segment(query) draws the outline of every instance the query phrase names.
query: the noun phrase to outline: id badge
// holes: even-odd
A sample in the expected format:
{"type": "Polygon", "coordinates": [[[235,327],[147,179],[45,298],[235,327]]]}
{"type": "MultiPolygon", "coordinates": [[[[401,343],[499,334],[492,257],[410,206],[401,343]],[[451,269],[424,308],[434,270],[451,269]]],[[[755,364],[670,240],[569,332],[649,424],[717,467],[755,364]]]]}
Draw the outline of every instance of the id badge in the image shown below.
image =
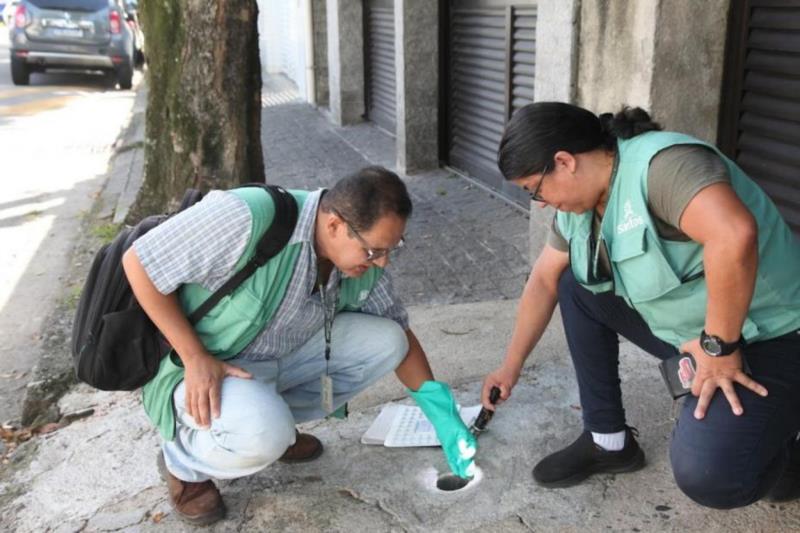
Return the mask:
{"type": "Polygon", "coordinates": [[[332,378],[328,374],[323,374],[320,379],[321,381],[321,406],[326,413],[331,413],[334,409],[334,395],[332,378]]]}

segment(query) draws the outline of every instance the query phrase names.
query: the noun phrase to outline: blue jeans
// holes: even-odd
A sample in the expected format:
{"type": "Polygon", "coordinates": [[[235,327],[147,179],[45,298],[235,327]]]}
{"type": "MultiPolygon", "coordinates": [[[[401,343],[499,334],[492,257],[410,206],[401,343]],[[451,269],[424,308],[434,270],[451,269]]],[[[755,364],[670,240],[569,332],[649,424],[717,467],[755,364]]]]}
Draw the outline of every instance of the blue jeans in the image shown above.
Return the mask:
{"type": "MultiPolygon", "coordinates": [[[[321,329],[308,342],[293,353],[277,360],[263,361],[230,360],[231,364],[241,367],[253,375],[252,379],[226,377],[222,384],[220,417],[213,420],[210,428],[200,428],[184,407],[185,389],[183,381],[176,389],[173,396],[176,415],[176,436],[174,440],[163,442],[162,448],[168,470],[180,480],[200,483],[211,478],[228,479],[251,475],[279,459],[295,441],[295,424],[322,418],[328,414],[321,407],[320,378],[325,372],[324,335],[321,329]]],[[[334,408],[338,408],[381,377],[395,369],[408,353],[407,335],[397,323],[388,319],[362,313],[341,313],[336,316],[332,331],[332,351],[328,370],[334,385],[334,408]]]]}
{"type": "MultiPolygon", "coordinates": [[[[800,429],[800,329],[780,337],[747,345],[743,350],[753,378],[768,389],[768,397],[761,397],[738,384],[734,385],[745,412],[736,417],[722,392],[717,389],[704,420],[696,420],[693,415],[698,400],[691,395],[686,397],[677,423],[672,434],[670,457],[676,482],[685,494],[701,505],[724,509],[748,505],[763,497],[782,473],[788,457],[788,443],[800,429]]],[[[585,430],[606,433],[621,431],[626,425],[618,372],[619,334],[646,351],[662,360],[677,354],[677,348],[656,338],[639,314],[611,292],[595,295],[578,284],[569,268],[559,281],[559,302],[568,344],[577,376],[585,430]]],[[[653,383],[653,390],[670,398],[664,383],[653,383]]]]}

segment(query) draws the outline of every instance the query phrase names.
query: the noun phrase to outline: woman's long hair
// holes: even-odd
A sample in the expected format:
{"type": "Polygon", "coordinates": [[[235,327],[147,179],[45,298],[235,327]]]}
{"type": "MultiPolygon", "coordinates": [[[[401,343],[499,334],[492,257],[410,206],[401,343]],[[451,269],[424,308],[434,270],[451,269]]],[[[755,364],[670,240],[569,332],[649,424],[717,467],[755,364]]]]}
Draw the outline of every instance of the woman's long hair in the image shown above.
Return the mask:
{"type": "Polygon", "coordinates": [[[617,139],[627,139],[649,131],[661,130],[661,126],[652,120],[646,111],[638,107],[632,108],[625,106],[616,114],[604,113],[599,116],[581,107],[559,102],[540,102],[524,106],[514,114],[505,129],[498,151],[498,166],[506,181],[542,172],[546,167],[551,168],[555,153],[562,150],[574,154],[584,153],[599,148],[615,151],[617,139]]]}

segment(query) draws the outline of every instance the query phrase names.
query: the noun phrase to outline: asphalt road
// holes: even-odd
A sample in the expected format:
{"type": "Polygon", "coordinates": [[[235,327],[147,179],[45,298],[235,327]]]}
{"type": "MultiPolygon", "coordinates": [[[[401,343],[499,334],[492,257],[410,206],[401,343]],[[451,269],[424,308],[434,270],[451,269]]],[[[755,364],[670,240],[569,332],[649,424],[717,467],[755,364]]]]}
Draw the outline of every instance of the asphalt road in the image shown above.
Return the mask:
{"type": "MultiPolygon", "coordinates": [[[[128,118],[134,99],[135,92],[116,90],[103,76],[68,73],[32,74],[30,87],[13,86],[10,77],[9,50],[4,27],[0,26],[0,195],[0,422],[18,418],[25,388],[44,341],[48,338],[47,318],[57,304],[78,293],[79,287],[67,287],[60,277],[66,268],[72,246],[80,230],[82,213],[88,210],[102,185],[115,140],[128,118]]],[[[134,82],[135,86],[142,74],[137,73],[134,82]]]]}

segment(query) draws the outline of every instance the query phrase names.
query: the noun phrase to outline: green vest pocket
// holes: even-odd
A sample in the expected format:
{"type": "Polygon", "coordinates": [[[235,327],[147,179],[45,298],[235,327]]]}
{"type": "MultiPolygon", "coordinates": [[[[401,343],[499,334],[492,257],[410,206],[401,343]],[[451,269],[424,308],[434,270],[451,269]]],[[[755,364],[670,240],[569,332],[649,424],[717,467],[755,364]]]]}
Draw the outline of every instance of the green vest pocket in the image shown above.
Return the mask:
{"type": "Polygon", "coordinates": [[[610,251],[610,258],[615,271],[616,293],[621,296],[626,297],[633,303],[649,301],[659,297],[673,290],[682,284],[673,270],[661,249],[658,239],[644,225],[621,234],[615,235],[610,251]]]}

